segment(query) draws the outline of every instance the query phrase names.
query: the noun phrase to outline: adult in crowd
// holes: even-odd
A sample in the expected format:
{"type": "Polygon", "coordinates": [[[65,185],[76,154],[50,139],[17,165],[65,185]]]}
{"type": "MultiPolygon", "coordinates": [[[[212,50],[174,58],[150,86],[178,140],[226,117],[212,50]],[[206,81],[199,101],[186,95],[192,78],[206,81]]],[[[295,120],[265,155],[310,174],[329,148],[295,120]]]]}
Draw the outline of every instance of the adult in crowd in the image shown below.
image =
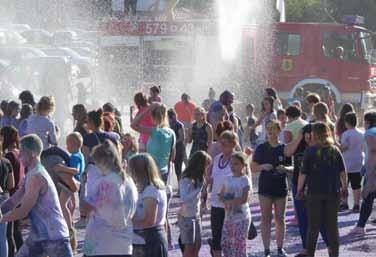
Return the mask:
{"type": "Polygon", "coordinates": [[[314,118],[314,109],[313,109],[315,104],[319,103],[321,100],[319,95],[315,93],[311,93],[307,95],[305,99],[307,104],[307,121],[309,122],[313,120],[314,118]]]}
{"type": "Polygon", "coordinates": [[[21,137],[26,135],[27,133],[27,127],[28,119],[33,113],[33,107],[29,104],[23,104],[21,108],[20,115],[20,117],[18,121],[18,127],[17,125],[19,136],[21,137]]]}
{"type": "Polygon", "coordinates": [[[203,101],[202,106],[206,111],[207,112],[209,111],[210,107],[215,101],[215,97],[216,93],[214,89],[212,88],[210,88],[209,91],[208,98],[203,101]]]}
{"type": "Polygon", "coordinates": [[[306,197],[308,224],[307,237],[306,242],[307,254],[299,256],[315,256],[315,252],[318,235],[321,226],[324,224],[328,243],[328,252],[330,257],[339,257],[339,244],[338,213],[341,193],[347,195],[347,178],[344,161],[338,148],[334,145],[334,141],[329,127],[326,123],[318,122],[312,125],[312,138],[314,145],[308,148],[305,152],[301,169],[298,181],[298,198],[306,197]]]}
{"type": "Polygon", "coordinates": [[[212,126],[207,122],[206,117],[206,111],[201,107],[197,107],[194,111],[194,119],[195,121],[188,130],[187,137],[187,142],[192,144],[190,155],[191,156],[198,151],[203,151],[207,152],[209,147],[213,140],[213,133],[212,126]]]}
{"type": "Polygon", "coordinates": [[[341,141],[341,137],[343,133],[347,130],[344,119],[346,114],[351,112],[355,112],[353,105],[350,103],[345,103],[342,107],[340,111],[338,120],[337,120],[335,129],[336,135],[339,139],[339,141],[341,141]]]}
{"type": "Polygon", "coordinates": [[[168,115],[170,128],[174,131],[176,139],[176,153],[174,161],[174,165],[175,171],[178,181],[180,181],[180,179],[182,171],[182,166],[184,159],[185,154],[186,156],[185,141],[185,131],[183,123],[177,120],[177,116],[175,110],[171,108],[171,109],[168,110],[168,115]]]}
{"type": "Polygon", "coordinates": [[[208,122],[213,126],[211,127],[216,128],[218,123],[222,121],[230,119],[229,118],[227,108],[227,107],[232,105],[234,101],[234,94],[228,90],[226,90],[220,94],[219,100],[214,102],[210,107],[208,114],[208,122]]]}
{"type": "Polygon", "coordinates": [[[284,132],[284,139],[286,144],[287,144],[297,139],[302,128],[306,125],[307,125],[307,122],[301,118],[301,109],[300,109],[296,106],[289,106],[286,110],[286,114],[288,121],[285,127],[284,132]]]}
{"type": "Polygon", "coordinates": [[[150,95],[148,99],[148,101],[150,104],[155,102],[160,103],[162,102],[162,97],[160,96],[161,92],[161,87],[156,85],[151,85],[149,89],[149,93],[150,95]]]}
{"type": "Polygon", "coordinates": [[[110,113],[114,119],[113,125],[113,129],[112,130],[120,136],[122,133],[123,135],[123,129],[121,115],[119,111],[117,109],[112,103],[108,102],[102,106],[102,109],[104,113],[110,113]]]}
{"type": "Polygon", "coordinates": [[[132,245],[133,230],[132,227],[132,219],[135,212],[138,194],[136,187],[131,177],[125,174],[117,147],[109,140],[105,140],[104,142],[93,149],[92,158],[99,170],[101,175],[97,177],[97,180],[88,182],[96,184],[95,190],[88,192],[85,203],[89,205],[91,212],[88,224],[86,228],[84,251],[85,256],[114,256],[131,257],[133,252],[132,245]]]}
{"type": "MultiPolygon", "coordinates": [[[[136,116],[140,115],[141,113],[145,112],[149,105],[146,95],[140,92],[135,94],[134,98],[134,102],[138,110],[136,116]]],[[[141,152],[146,152],[146,147],[149,137],[149,135],[145,133],[140,133],[139,140],[138,139],[140,153],[141,152]]],[[[143,118],[140,122],[140,125],[144,127],[153,127],[153,122],[150,111],[149,113],[145,114],[143,118]]],[[[134,116],[133,115],[134,111],[134,107],[132,106],[131,105],[130,112],[130,123],[134,122],[133,121],[134,116]]]]}
{"type": "Polygon", "coordinates": [[[18,102],[14,101],[10,101],[7,105],[6,110],[4,113],[4,114],[0,121],[0,128],[4,127],[5,126],[13,126],[17,128],[18,128],[18,122],[17,118],[20,112],[20,105],[18,102]]]}
{"type": "Polygon", "coordinates": [[[247,118],[246,116],[247,128],[247,132],[246,132],[248,136],[249,142],[252,148],[254,148],[256,147],[258,135],[257,135],[255,126],[257,119],[257,118],[254,113],[254,108],[255,108],[253,104],[247,104],[246,109],[247,118]]]}
{"type": "MultiPolygon", "coordinates": [[[[344,160],[349,182],[351,186],[353,192],[354,204],[352,209],[354,213],[360,211],[361,184],[362,179],[361,172],[364,162],[364,135],[357,127],[357,117],[355,112],[349,112],[344,116],[344,120],[345,126],[347,130],[342,133],[340,143],[340,149],[342,152],[344,160]]],[[[349,209],[348,201],[347,197],[341,199],[340,211],[343,211],[349,209]]]]}
{"type": "Polygon", "coordinates": [[[284,154],[284,145],[279,142],[278,136],[281,131],[279,123],[275,121],[270,121],[267,126],[267,141],[257,147],[252,159],[251,170],[254,172],[260,172],[258,188],[260,206],[261,208],[261,234],[264,247],[264,257],[271,257],[270,247],[272,214],[274,208],[274,214],[276,230],[276,238],[278,250],[278,257],[288,256],[283,248],[285,233],[285,212],[287,200],[287,177],[286,172],[292,171],[291,167],[288,167],[289,163],[284,154]]]}
{"type": "MultiPolygon", "coordinates": [[[[6,159],[9,160],[13,170],[14,182],[14,188],[8,191],[12,195],[19,189],[24,178],[24,167],[20,161],[19,142],[19,136],[16,128],[12,126],[6,126],[0,129],[0,140],[2,143],[2,150],[6,159]]],[[[8,257],[13,257],[23,244],[23,240],[21,232],[20,224],[20,220],[16,220],[7,224],[7,228],[8,248],[9,248],[8,257]]],[[[7,174],[4,171],[0,174],[7,174]]],[[[4,188],[9,188],[8,186],[4,188]]]]}
{"type": "Polygon", "coordinates": [[[183,123],[185,129],[188,129],[192,127],[192,123],[194,119],[194,113],[196,108],[196,104],[192,102],[190,97],[188,94],[184,93],[181,96],[181,101],[177,102],[174,107],[175,110],[177,115],[177,119],[181,122],[183,123]]]}
{"type": "Polygon", "coordinates": [[[83,138],[88,134],[87,120],[87,118],[88,120],[86,107],[82,104],[77,104],[72,107],[73,124],[74,130],[75,132],[79,132],[83,138]]]}
{"type": "Polygon", "coordinates": [[[91,133],[88,133],[84,138],[83,146],[82,148],[82,152],[84,155],[86,164],[87,163],[89,163],[91,159],[90,156],[91,150],[96,146],[103,142],[107,139],[111,140],[116,146],[118,146],[118,142],[117,137],[114,137],[113,135],[106,132],[102,129],[104,128],[103,113],[102,109],[98,109],[100,110],[94,110],[89,112],[88,115],[87,124],[88,128],[91,133]]]}
{"type": "Polygon", "coordinates": [[[200,213],[202,192],[205,188],[205,178],[211,163],[211,158],[205,151],[198,151],[189,159],[188,164],[183,174],[179,184],[180,198],[182,202],[181,208],[178,212],[178,224],[180,231],[180,237],[181,243],[184,247],[183,257],[198,257],[201,244],[201,237],[202,227],[200,213]]]}
{"type": "Polygon", "coordinates": [[[36,135],[29,135],[22,138],[20,144],[20,152],[21,160],[27,171],[23,185],[11,198],[1,205],[1,211],[3,214],[1,222],[9,222],[25,218],[28,215],[31,220],[31,230],[29,236],[18,252],[16,257],[41,257],[45,256],[56,257],[73,257],[72,251],[69,241],[69,234],[67,226],[62,213],[57,192],[51,178],[40,162],[40,155],[43,149],[43,144],[40,138],[36,135]]]}
{"type": "MultiPolygon", "coordinates": [[[[307,209],[305,199],[300,199],[297,195],[298,180],[304,155],[305,150],[309,147],[314,145],[311,135],[312,129],[312,124],[306,124],[302,129],[297,136],[295,140],[285,146],[284,153],[286,157],[293,157],[292,189],[294,204],[295,213],[298,223],[299,229],[299,233],[301,238],[302,244],[302,250],[299,254],[303,255],[307,254],[306,246],[307,230],[307,209]]],[[[323,224],[320,229],[320,233],[327,246],[328,244],[324,225],[323,224]]]]}
{"type": "Polygon", "coordinates": [[[134,231],[133,242],[133,257],[139,257],[143,256],[148,257],[168,257],[168,248],[167,237],[165,228],[167,213],[167,200],[166,187],[159,175],[158,167],[152,157],[148,154],[139,154],[129,159],[128,170],[135,182],[139,195],[137,205],[136,212],[133,218],[133,227],[134,231]]]}
{"type": "Polygon", "coordinates": [[[279,122],[281,129],[281,131],[278,137],[279,137],[279,141],[284,144],[285,142],[284,134],[285,130],[285,128],[287,121],[287,117],[284,109],[278,109],[277,112],[277,121],[279,122]]]}
{"type": "Polygon", "coordinates": [[[160,173],[162,180],[167,183],[169,172],[169,162],[175,158],[175,144],[176,140],[174,131],[169,128],[167,113],[167,109],[165,105],[157,103],[153,103],[143,112],[137,115],[132,122],[131,126],[135,131],[149,135],[150,137],[147,144],[147,151],[154,159],[156,163],[160,173]],[[149,114],[151,114],[153,122],[153,127],[146,127],[141,125],[141,121],[149,114]]]}
{"type": "Polygon", "coordinates": [[[365,167],[364,178],[364,183],[362,193],[361,193],[363,201],[362,202],[358,221],[355,227],[351,230],[351,234],[356,235],[364,235],[366,231],[365,227],[368,220],[371,215],[374,201],[376,197],[376,132],[376,112],[370,112],[365,114],[364,118],[364,122],[366,130],[365,134],[366,146],[366,155],[364,169],[365,167]]]}
{"type": "Polygon", "coordinates": [[[18,97],[21,102],[22,106],[24,104],[30,104],[34,109],[36,104],[36,103],[34,99],[34,96],[31,91],[27,90],[22,91],[19,95],[19,97],[18,97]]]}
{"type": "Polygon", "coordinates": [[[113,114],[109,112],[104,112],[103,115],[103,119],[104,123],[103,125],[104,131],[111,135],[112,137],[116,138],[117,141],[120,141],[120,134],[114,131],[117,122],[115,118],[114,114],[113,114]]]}
{"type": "Polygon", "coordinates": [[[55,110],[55,101],[54,97],[50,96],[43,96],[38,103],[36,107],[36,113],[28,118],[27,125],[27,134],[35,134],[39,136],[42,141],[43,145],[43,149],[46,149],[50,147],[58,144],[57,139],[57,133],[54,121],[50,117],[51,113],[55,110]]]}
{"type": "MultiPolygon", "coordinates": [[[[0,142],[0,148],[1,146],[0,153],[0,186],[1,190],[0,195],[0,204],[6,201],[9,197],[10,193],[14,188],[15,184],[13,170],[12,166],[9,160],[5,158],[4,157],[3,155],[2,142],[0,142]]],[[[1,256],[8,256],[8,251],[7,228],[7,222],[1,222],[0,225],[0,252],[1,256]]]]}
{"type": "Polygon", "coordinates": [[[210,200],[211,208],[211,224],[212,238],[208,242],[210,246],[212,255],[215,257],[220,257],[222,251],[221,244],[222,232],[225,216],[225,208],[224,204],[220,199],[219,194],[225,182],[228,177],[232,176],[231,166],[230,165],[231,157],[235,149],[238,144],[237,136],[234,132],[230,131],[226,131],[221,134],[219,141],[221,145],[221,153],[214,157],[211,169],[211,171],[208,175],[208,179],[207,180],[210,187],[211,185],[211,196],[210,200]]]}
{"type": "Polygon", "coordinates": [[[262,113],[254,126],[255,128],[261,125],[261,130],[258,139],[258,144],[260,144],[264,143],[267,139],[267,125],[272,121],[277,120],[277,116],[276,112],[274,108],[274,98],[269,96],[265,97],[262,103],[262,113]]]}
{"type": "Polygon", "coordinates": [[[269,88],[271,87],[264,89],[264,97],[272,97],[274,100],[276,109],[279,110],[279,109],[283,109],[283,106],[281,101],[279,97],[278,96],[277,92],[275,88],[269,88]]]}

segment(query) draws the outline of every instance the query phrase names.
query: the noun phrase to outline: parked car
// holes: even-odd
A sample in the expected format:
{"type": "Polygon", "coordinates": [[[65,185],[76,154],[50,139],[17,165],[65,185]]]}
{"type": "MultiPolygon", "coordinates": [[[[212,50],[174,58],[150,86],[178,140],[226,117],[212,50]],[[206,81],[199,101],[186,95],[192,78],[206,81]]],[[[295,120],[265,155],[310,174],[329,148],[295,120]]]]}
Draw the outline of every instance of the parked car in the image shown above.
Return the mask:
{"type": "Polygon", "coordinates": [[[17,32],[5,29],[1,29],[0,27],[0,46],[7,46],[7,45],[11,46],[18,45],[22,45],[26,43],[28,41],[24,38],[17,32]]]}
{"type": "Polygon", "coordinates": [[[36,57],[48,57],[45,53],[38,49],[33,47],[0,47],[0,59],[1,59],[5,60],[11,63],[16,62],[17,62],[22,59],[36,57]]]}
{"type": "Polygon", "coordinates": [[[27,41],[30,44],[47,45],[51,45],[53,42],[53,34],[45,30],[41,29],[33,29],[31,30],[27,30],[20,33],[27,41]]]}

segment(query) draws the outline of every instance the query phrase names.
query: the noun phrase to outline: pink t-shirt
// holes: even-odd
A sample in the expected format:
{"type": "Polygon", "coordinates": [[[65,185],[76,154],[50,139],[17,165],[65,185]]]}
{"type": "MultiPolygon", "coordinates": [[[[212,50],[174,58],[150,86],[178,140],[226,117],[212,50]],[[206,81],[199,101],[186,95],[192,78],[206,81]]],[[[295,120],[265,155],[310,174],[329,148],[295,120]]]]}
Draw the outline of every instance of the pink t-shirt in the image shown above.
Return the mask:
{"type": "MultiPolygon", "coordinates": [[[[140,123],[140,125],[144,127],[148,127],[152,128],[153,127],[153,123],[152,118],[150,113],[142,119],[140,123]]],[[[139,138],[139,142],[145,145],[147,144],[149,137],[149,136],[150,135],[141,133],[139,138]]],[[[148,107],[142,107],[144,108],[140,108],[137,114],[142,113],[148,107]]]]}

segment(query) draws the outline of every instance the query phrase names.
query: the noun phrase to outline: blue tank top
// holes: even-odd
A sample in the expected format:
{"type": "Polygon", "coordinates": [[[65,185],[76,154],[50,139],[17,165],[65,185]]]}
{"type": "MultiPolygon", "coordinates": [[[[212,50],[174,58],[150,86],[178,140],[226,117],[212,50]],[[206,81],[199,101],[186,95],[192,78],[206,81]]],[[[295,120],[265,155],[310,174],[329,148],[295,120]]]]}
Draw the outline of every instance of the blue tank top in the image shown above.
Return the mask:
{"type": "Polygon", "coordinates": [[[40,162],[36,167],[27,173],[25,178],[24,189],[27,188],[31,177],[36,176],[40,176],[44,178],[47,183],[47,189],[45,192],[41,192],[36,203],[31,210],[28,215],[31,224],[30,239],[34,241],[57,240],[69,238],[69,231],[63,216],[59,201],[58,194],[54,184],[51,178],[40,162]]]}

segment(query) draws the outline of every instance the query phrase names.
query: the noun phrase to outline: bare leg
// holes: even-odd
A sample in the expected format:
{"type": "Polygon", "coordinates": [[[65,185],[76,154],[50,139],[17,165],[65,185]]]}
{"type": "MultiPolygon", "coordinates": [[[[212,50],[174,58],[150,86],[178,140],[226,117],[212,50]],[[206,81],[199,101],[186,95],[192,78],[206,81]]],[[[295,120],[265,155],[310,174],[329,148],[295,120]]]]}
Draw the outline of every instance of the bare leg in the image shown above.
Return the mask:
{"type": "Polygon", "coordinates": [[[357,190],[353,190],[354,201],[354,205],[358,205],[359,207],[360,203],[361,193],[361,189],[355,189],[357,190]]]}
{"type": "Polygon", "coordinates": [[[277,246],[278,248],[282,248],[283,246],[285,234],[285,213],[287,198],[281,198],[283,199],[279,199],[274,203],[275,217],[276,234],[277,246]]]}
{"type": "Polygon", "coordinates": [[[264,247],[265,250],[270,250],[271,226],[272,216],[272,209],[273,203],[272,199],[268,198],[269,197],[260,196],[259,199],[261,211],[261,234],[264,247]]]}
{"type": "Polygon", "coordinates": [[[79,189],[79,183],[77,183],[73,177],[73,175],[66,173],[62,172],[57,173],[57,174],[62,181],[67,185],[72,192],[77,192],[79,189]]]}

